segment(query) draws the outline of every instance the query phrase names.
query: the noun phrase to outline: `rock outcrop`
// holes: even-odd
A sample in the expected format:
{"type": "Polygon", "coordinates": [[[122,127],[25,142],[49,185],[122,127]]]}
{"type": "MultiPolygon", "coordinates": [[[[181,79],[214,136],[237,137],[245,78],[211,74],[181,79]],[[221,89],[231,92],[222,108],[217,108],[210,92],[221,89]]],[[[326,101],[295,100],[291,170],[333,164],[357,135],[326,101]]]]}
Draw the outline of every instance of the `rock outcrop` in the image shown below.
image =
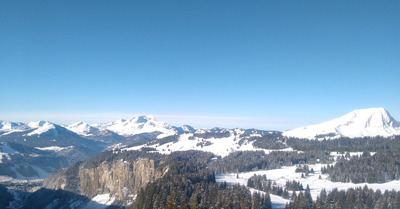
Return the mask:
{"type": "Polygon", "coordinates": [[[119,200],[124,200],[133,195],[138,193],[138,191],[148,183],[162,177],[162,171],[156,171],[154,160],[145,158],[134,161],[129,161],[119,160],[110,165],[106,162],[102,162],[97,168],[87,168],[89,169],[82,168],[79,170],[80,188],[80,192],[81,194],[91,198],[99,194],[103,194],[107,193],[116,194],[116,198],[119,200]]]}
{"type": "Polygon", "coordinates": [[[149,158],[125,159],[119,159],[105,160],[90,166],[84,163],[79,163],[65,169],[60,170],[50,175],[44,182],[44,188],[56,190],[60,189],[76,193],[91,198],[101,194],[112,194],[117,201],[124,203],[131,201],[138,192],[150,182],[162,177],[168,168],[157,160],[149,158]]]}

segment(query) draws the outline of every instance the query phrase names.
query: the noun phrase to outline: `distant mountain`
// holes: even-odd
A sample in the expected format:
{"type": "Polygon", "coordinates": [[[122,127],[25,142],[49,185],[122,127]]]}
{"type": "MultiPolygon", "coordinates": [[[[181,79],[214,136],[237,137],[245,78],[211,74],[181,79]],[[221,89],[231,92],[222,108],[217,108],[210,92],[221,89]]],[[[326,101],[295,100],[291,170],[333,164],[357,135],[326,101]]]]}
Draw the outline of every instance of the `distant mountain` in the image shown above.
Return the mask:
{"type": "Polygon", "coordinates": [[[62,126],[46,121],[39,121],[27,123],[0,121],[0,176],[8,176],[19,179],[27,179],[44,178],[48,173],[78,161],[83,160],[104,150],[145,150],[168,154],[176,151],[195,150],[211,152],[218,156],[226,156],[235,151],[244,151],[265,150],[263,151],[290,149],[282,139],[282,136],[313,139],[348,137],[382,136],[387,137],[400,134],[400,123],[391,117],[389,113],[383,108],[373,108],[369,109],[357,110],[339,118],[320,124],[294,129],[283,133],[275,131],[266,131],[254,129],[227,129],[223,128],[203,129],[196,129],[187,125],[178,128],[157,120],[152,116],[138,116],[127,120],[123,119],[109,123],[90,125],[83,121],[67,126],[62,126]]]}
{"type": "Polygon", "coordinates": [[[356,138],[357,137],[365,137],[382,136],[387,137],[395,135],[400,135],[400,123],[393,118],[384,108],[371,108],[367,109],[362,109],[353,111],[343,116],[320,124],[303,127],[287,131],[283,133],[284,136],[291,137],[313,139],[318,139],[320,140],[325,138],[332,139],[342,137],[356,138]]]}
{"type": "Polygon", "coordinates": [[[85,159],[98,153],[104,149],[105,144],[100,142],[84,138],[73,132],[61,126],[45,121],[39,121],[26,124],[19,124],[22,128],[17,131],[14,129],[0,135],[0,176],[7,176],[18,179],[41,179],[46,177],[49,173],[71,164],[85,159]]]}
{"type": "Polygon", "coordinates": [[[26,125],[26,124],[18,122],[2,121],[0,119],[0,136],[2,132],[19,131],[25,130],[30,128],[26,125]]]}
{"type": "Polygon", "coordinates": [[[47,134],[47,136],[54,136],[54,137],[58,135],[57,128],[56,130],[56,125],[50,122],[46,121],[38,121],[34,122],[31,122],[27,124],[27,126],[34,130],[26,134],[28,136],[38,135],[47,134]]]}
{"type": "Polygon", "coordinates": [[[179,133],[193,133],[197,130],[196,129],[188,125],[184,125],[180,127],[174,127],[178,132],[179,133]]]}
{"type": "Polygon", "coordinates": [[[178,134],[178,130],[177,130],[172,126],[164,122],[158,121],[154,117],[149,115],[144,116],[139,116],[132,118],[128,120],[123,119],[109,123],[103,124],[93,124],[92,126],[102,130],[106,129],[114,132],[120,135],[127,137],[145,133],[157,133],[159,139],[164,137],[178,134]]]}
{"type": "Polygon", "coordinates": [[[124,140],[124,137],[115,133],[115,132],[105,129],[100,129],[96,127],[92,126],[85,122],[82,121],[75,123],[65,127],[75,133],[85,138],[91,139],[97,141],[104,142],[108,144],[110,144],[115,143],[119,141],[124,140]]]}

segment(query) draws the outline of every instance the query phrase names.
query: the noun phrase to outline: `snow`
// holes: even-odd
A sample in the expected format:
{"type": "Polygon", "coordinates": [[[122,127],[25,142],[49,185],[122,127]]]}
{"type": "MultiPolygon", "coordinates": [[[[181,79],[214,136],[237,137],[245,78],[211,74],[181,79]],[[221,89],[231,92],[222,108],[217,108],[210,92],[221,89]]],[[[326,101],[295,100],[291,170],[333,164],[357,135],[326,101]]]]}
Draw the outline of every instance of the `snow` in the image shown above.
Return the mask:
{"type": "Polygon", "coordinates": [[[8,146],[3,142],[1,143],[0,144],[0,163],[4,163],[1,161],[4,159],[10,159],[10,158],[9,154],[10,155],[17,153],[18,153],[18,152],[14,150],[10,147],[8,146]]]}
{"type": "MultiPolygon", "coordinates": [[[[383,191],[386,190],[393,190],[400,191],[400,180],[391,181],[382,184],[374,183],[358,183],[360,184],[350,183],[334,182],[330,181],[328,174],[321,174],[321,168],[326,166],[329,164],[309,164],[309,169],[313,169],[315,173],[311,173],[305,178],[301,178],[301,173],[295,173],[296,166],[288,166],[277,169],[237,173],[221,174],[216,174],[216,181],[219,183],[225,182],[231,185],[239,184],[245,186],[247,185],[247,180],[254,175],[263,175],[265,174],[268,180],[275,181],[278,186],[285,187],[287,181],[299,181],[305,189],[309,184],[311,195],[314,201],[319,195],[323,188],[328,192],[336,188],[339,190],[345,190],[352,188],[364,187],[366,184],[370,189],[383,191]]],[[[274,208],[283,208],[289,200],[283,198],[275,195],[271,195],[271,200],[274,208]]],[[[344,156],[344,154],[340,154],[336,152],[330,152],[336,161],[339,156],[344,156]]],[[[362,152],[349,152],[350,156],[362,155],[362,152]]],[[[249,189],[253,192],[259,190],[249,189]]]]}
{"type": "Polygon", "coordinates": [[[2,121],[0,121],[0,131],[3,132],[18,131],[22,131],[28,129],[28,126],[26,124],[18,122],[2,121]]]}
{"type": "Polygon", "coordinates": [[[9,177],[11,176],[0,175],[0,183],[3,182],[7,182],[20,183],[39,182],[43,181],[49,174],[49,173],[37,167],[30,164],[29,164],[36,172],[39,176],[30,177],[26,177],[21,175],[16,171],[15,172],[15,168],[12,168],[17,175],[17,177],[15,178],[9,177]]]}
{"type": "Polygon", "coordinates": [[[284,209],[286,205],[287,204],[291,201],[286,199],[285,199],[277,195],[270,194],[271,204],[272,202],[272,208],[275,209],[284,209]]]}
{"type": "Polygon", "coordinates": [[[16,151],[7,145],[3,142],[1,144],[0,142],[0,146],[3,153],[10,154],[14,154],[18,152],[16,151]]]}
{"type": "MultiPolygon", "coordinates": [[[[169,154],[172,152],[178,151],[197,150],[201,151],[210,152],[221,157],[225,157],[234,152],[239,151],[264,151],[265,153],[269,153],[273,151],[294,151],[290,147],[285,149],[273,150],[258,148],[253,145],[254,141],[248,141],[248,139],[239,136],[238,131],[240,132],[242,130],[222,130],[225,131],[229,131],[231,136],[220,138],[209,138],[207,139],[195,137],[194,133],[188,133],[179,135],[177,142],[171,142],[160,145],[159,143],[151,145],[142,145],[126,148],[121,149],[125,151],[134,150],[139,150],[144,147],[154,148],[158,152],[164,154],[169,154]],[[238,143],[243,139],[245,140],[242,144],[238,143]]],[[[200,129],[195,132],[200,133],[205,133],[210,130],[200,129]]]]}
{"type": "Polygon", "coordinates": [[[106,194],[101,194],[94,197],[91,200],[84,208],[87,209],[102,209],[106,208],[110,205],[115,201],[115,197],[108,193],[106,194]]]}
{"type": "Polygon", "coordinates": [[[28,127],[35,128],[35,130],[27,134],[29,136],[36,135],[40,135],[47,132],[52,131],[53,135],[56,136],[58,135],[58,133],[56,129],[55,125],[49,122],[40,121],[38,122],[31,122],[27,125],[30,126],[28,127]]]}
{"type": "Polygon", "coordinates": [[[381,191],[388,190],[393,190],[400,191],[400,180],[393,181],[381,184],[359,183],[360,184],[350,183],[334,182],[330,181],[327,174],[322,174],[320,169],[324,166],[327,166],[327,164],[316,164],[312,165],[309,165],[309,169],[313,169],[315,173],[311,173],[305,178],[301,178],[301,173],[295,173],[296,166],[283,167],[279,169],[257,171],[240,173],[238,174],[239,178],[237,178],[237,173],[225,174],[216,174],[216,181],[220,183],[222,182],[226,182],[230,184],[236,184],[245,185],[247,184],[247,180],[255,174],[258,175],[266,175],[268,179],[276,182],[278,186],[284,187],[288,180],[292,181],[293,180],[298,181],[302,183],[303,187],[309,185],[312,198],[316,200],[322,189],[324,189],[328,192],[336,188],[339,190],[346,190],[350,188],[354,188],[363,187],[366,185],[370,188],[374,190],[380,189],[381,191]],[[318,177],[321,176],[321,179],[318,177]]]}
{"type": "Polygon", "coordinates": [[[325,137],[318,137],[318,135],[332,135],[326,138],[351,137],[349,138],[362,137],[382,136],[387,137],[395,135],[400,135],[400,123],[390,116],[390,115],[384,108],[370,108],[368,109],[355,110],[341,117],[319,124],[298,128],[284,132],[283,135],[288,137],[292,137],[312,139],[322,139],[325,137]]]}
{"type": "Polygon", "coordinates": [[[35,147],[35,149],[47,151],[53,151],[55,152],[64,150],[68,149],[72,149],[75,147],[71,146],[65,147],[54,146],[50,146],[48,147],[35,147]]]}
{"type": "Polygon", "coordinates": [[[3,158],[6,159],[10,159],[8,154],[6,153],[4,153],[0,152],[0,163],[4,163],[2,162],[3,158]]]}
{"type": "Polygon", "coordinates": [[[157,120],[152,116],[148,115],[143,116],[138,116],[131,119],[127,120],[122,119],[117,121],[106,124],[94,124],[91,126],[101,129],[106,129],[114,132],[123,136],[131,136],[139,134],[146,133],[160,132],[162,134],[157,138],[160,138],[177,134],[177,130],[165,122],[161,122],[157,120]]]}
{"type": "MultiPolygon", "coordinates": [[[[32,180],[39,180],[47,178],[47,177],[49,174],[50,173],[36,166],[32,165],[29,166],[32,167],[38,175],[37,177],[33,177],[29,179],[32,180]]],[[[27,177],[24,177],[24,179],[27,179],[27,177]]]]}
{"type": "MultiPolygon", "coordinates": [[[[236,174],[216,174],[216,181],[217,183],[221,183],[225,182],[229,185],[235,185],[240,184],[238,185],[246,186],[247,185],[247,181],[252,175],[250,176],[246,175],[243,179],[242,174],[241,172],[238,179],[236,174]]],[[[271,201],[273,209],[278,209],[285,208],[286,203],[290,203],[290,200],[282,198],[282,197],[276,195],[270,194],[271,201]]],[[[258,190],[251,188],[248,189],[253,193],[255,192],[264,193],[263,191],[258,190]]]]}
{"type": "Polygon", "coordinates": [[[0,183],[3,182],[14,181],[15,179],[9,176],[6,176],[0,175],[0,183]]]}
{"type": "Polygon", "coordinates": [[[86,122],[80,121],[78,122],[73,124],[66,127],[68,129],[71,131],[81,135],[90,135],[91,130],[92,132],[93,127],[92,127],[88,124],[86,122]]]}
{"type": "Polygon", "coordinates": [[[38,167],[31,164],[27,164],[36,172],[37,175],[29,177],[24,176],[19,173],[16,169],[16,166],[10,168],[15,172],[16,176],[16,178],[8,178],[8,176],[0,176],[0,182],[4,181],[8,181],[24,183],[31,181],[41,181],[45,179],[49,174],[48,172],[38,167]]]}
{"type": "Polygon", "coordinates": [[[38,128],[44,126],[45,124],[49,124],[49,122],[45,121],[31,121],[33,122],[29,122],[28,125],[27,123],[28,127],[33,128],[38,128]]]}

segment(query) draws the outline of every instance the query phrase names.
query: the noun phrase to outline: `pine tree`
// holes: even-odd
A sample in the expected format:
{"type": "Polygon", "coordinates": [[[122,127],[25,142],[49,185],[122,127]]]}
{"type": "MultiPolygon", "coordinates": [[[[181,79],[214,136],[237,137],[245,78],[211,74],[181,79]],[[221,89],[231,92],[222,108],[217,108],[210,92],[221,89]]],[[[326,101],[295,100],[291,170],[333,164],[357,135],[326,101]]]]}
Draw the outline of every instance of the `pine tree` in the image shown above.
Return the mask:
{"type": "Polygon", "coordinates": [[[252,198],[252,209],[261,209],[261,197],[259,193],[258,192],[254,192],[256,193],[253,193],[252,198]]]}
{"type": "Polygon", "coordinates": [[[305,194],[304,194],[308,201],[308,205],[312,205],[312,201],[313,203],[312,198],[310,191],[310,188],[308,184],[305,191],[305,194]]]}
{"type": "Polygon", "coordinates": [[[175,194],[175,192],[172,192],[168,199],[166,209],[176,209],[175,194]]]}

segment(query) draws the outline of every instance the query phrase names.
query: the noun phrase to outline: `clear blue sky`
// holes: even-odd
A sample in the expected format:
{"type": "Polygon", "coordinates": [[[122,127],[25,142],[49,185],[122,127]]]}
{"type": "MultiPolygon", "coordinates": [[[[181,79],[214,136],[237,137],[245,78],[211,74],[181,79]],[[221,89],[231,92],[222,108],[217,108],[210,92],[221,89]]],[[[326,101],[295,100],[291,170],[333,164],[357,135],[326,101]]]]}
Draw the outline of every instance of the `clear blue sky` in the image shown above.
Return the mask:
{"type": "Polygon", "coordinates": [[[196,127],[238,127],[283,130],[325,121],[342,115],[355,109],[374,107],[384,107],[400,121],[400,1],[341,1],[235,1],[205,0],[183,1],[130,1],[126,0],[108,1],[0,1],[0,120],[24,121],[33,120],[48,120],[66,124],[81,120],[104,122],[140,114],[151,114],[173,125],[188,123],[196,127]]]}

